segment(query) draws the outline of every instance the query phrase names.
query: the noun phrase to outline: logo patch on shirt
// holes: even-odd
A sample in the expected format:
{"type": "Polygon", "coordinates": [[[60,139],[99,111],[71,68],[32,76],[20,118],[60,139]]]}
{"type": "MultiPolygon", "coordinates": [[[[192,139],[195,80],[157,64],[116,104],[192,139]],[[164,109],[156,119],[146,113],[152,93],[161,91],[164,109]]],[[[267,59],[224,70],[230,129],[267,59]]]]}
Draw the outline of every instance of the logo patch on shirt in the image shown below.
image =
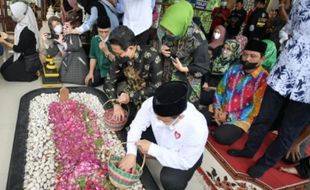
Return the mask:
{"type": "Polygon", "coordinates": [[[179,139],[181,136],[182,135],[178,132],[176,130],[174,134],[176,139],[179,139]]]}

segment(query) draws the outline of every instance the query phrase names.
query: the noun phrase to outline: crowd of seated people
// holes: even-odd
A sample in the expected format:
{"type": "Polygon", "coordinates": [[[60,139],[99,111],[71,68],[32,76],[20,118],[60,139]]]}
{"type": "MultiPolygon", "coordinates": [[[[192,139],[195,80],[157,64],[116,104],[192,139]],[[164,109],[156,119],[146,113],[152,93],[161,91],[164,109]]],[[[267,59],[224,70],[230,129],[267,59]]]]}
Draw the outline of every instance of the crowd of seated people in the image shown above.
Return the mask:
{"type": "MultiPolygon", "coordinates": [[[[42,36],[45,53],[53,57],[60,56],[62,60],[59,68],[60,80],[64,83],[71,83],[94,87],[101,85],[108,98],[113,99],[114,119],[121,119],[125,116],[122,104],[127,104],[134,116],[145,100],[153,96],[157,88],[164,83],[175,81],[183,81],[188,87],[187,98],[204,116],[209,126],[216,126],[214,133],[210,133],[218,143],[229,146],[248,133],[250,137],[243,150],[228,150],[229,155],[250,158],[254,156],[267,132],[274,130],[278,130],[278,137],[270,146],[263,157],[247,172],[254,178],[260,177],[279,160],[292,153],[292,146],[308,146],[309,141],[295,142],[310,123],[310,31],[310,5],[304,0],[295,0],[295,4],[287,5],[285,0],[280,0],[279,10],[272,10],[267,14],[265,0],[255,0],[255,6],[248,13],[243,9],[243,0],[237,0],[233,10],[227,9],[227,0],[221,0],[221,6],[212,12],[213,21],[208,35],[193,21],[194,12],[193,7],[188,1],[177,2],[165,9],[161,17],[155,38],[150,39],[150,30],[154,3],[146,1],[101,0],[79,1],[64,1],[62,18],[52,17],[47,20],[51,35],[43,34],[42,36]],[[90,50],[85,50],[79,35],[89,32],[91,36],[89,40],[90,50]],[[81,7],[88,16],[82,24],[81,7]],[[283,7],[291,7],[291,12],[287,12],[283,7]],[[132,11],[138,7],[144,7],[139,11],[132,11]]],[[[39,68],[32,72],[26,71],[27,56],[36,54],[39,44],[39,35],[36,20],[31,8],[23,1],[13,3],[10,8],[16,25],[13,44],[0,37],[0,44],[7,48],[12,48],[15,54],[1,66],[1,73],[4,79],[10,81],[32,81],[37,79],[39,68]]],[[[298,155],[304,155],[305,150],[303,149],[298,155]]]]}

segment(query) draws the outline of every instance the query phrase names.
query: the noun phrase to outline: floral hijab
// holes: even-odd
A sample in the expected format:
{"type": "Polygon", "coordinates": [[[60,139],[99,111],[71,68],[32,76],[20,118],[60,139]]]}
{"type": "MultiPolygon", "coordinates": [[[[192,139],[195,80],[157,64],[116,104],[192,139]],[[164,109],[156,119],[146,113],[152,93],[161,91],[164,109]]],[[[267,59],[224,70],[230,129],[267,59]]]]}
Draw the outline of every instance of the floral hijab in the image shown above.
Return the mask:
{"type": "Polygon", "coordinates": [[[230,65],[234,63],[237,59],[239,59],[241,51],[241,47],[239,43],[235,40],[234,39],[230,39],[225,41],[225,44],[231,52],[232,53],[228,56],[225,56],[225,51],[227,51],[223,48],[221,55],[214,60],[212,64],[212,66],[211,73],[214,74],[219,75],[223,75],[228,69],[230,65]]]}

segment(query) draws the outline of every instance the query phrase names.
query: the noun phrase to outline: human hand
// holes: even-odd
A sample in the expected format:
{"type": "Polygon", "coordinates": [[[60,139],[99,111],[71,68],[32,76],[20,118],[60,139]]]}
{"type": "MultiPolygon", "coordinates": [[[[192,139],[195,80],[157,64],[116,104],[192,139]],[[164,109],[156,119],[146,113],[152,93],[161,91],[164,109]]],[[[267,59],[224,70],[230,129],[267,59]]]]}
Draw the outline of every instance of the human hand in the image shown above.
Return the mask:
{"type": "Polygon", "coordinates": [[[129,93],[121,93],[121,94],[118,98],[118,102],[122,104],[128,104],[130,100],[130,98],[128,94],[129,93]]]}
{"type": "Polygon", "coordinates": [[[62,45],[63,45],[64,41],[63,42],[63,37],[64,37],[61,33],[58,38],[59,39],[55,39],[53,40],[62,45]]]}
{"type": "Polygon", "coordinates": [[[102,40],[99,44],[99,48],[106,54],[109,52],[108,48],[105,42],[103,41],[102,40]]]}
{"type": "Polygon", "coordinates": [[[43,33],[41,36],[41,37],[43,41],[47,41],[48,39],[48,33],[43,33]]]}
{"type": "Polygon", "coordinates": [[[126,155],[120,162],[119,161],[118,168],[124,171],[129,171],[131,169],[135,169],[136,163],[136,156],[132,154],[130,154],[126,155]]]}
{"type": "Polygon", "coordinates": [[[181,72],[186,72],[184,73],[188,72],[188,67],[184,66],[183,65],[177,57],[174,62],[173,60],[172,62],[173,64],[177,70],[181,72]]]}
{"type": "Polygon", "coordinates": [[[162,45],[160,49],[161,54],[168,58],[169,57],[171,56],[171,52],[169,47],[165,45],[162,45]]]}
{"type": "Polygon", "coordinates": [[[288,151],[286,155],[286,159],[287,159],[291,156],[292,157],[292,161],[294,162],[300,160],[302,156],[300,152],[300,145],[298,144],[293,143],[293,144],[288,151]]]}
{"type": "Polygon", "coordinates": [[[209,91],[216,90],[216,87],[213,87],[209,86],[207,82],[205,82],[202,87],[203,90],[205,91],[209,91]]]}
{"type": "Polygon", "coordinates": [[[90,79],[93,84],[94,82],[94,77],[93,73],[90,72],[90,74],[89,72],[85,78],[85,84],[88,85],[90,81],[90,79]]]}
{"type": "Polygon", "coordinates": [[[151,145],[151,142],[147,140],[140,140],[135,143],[138,148],[141,152],[143,154],[147,154],[151,145]]]}
{"type": "Polygon", "coordinates": [[[115,55],[109,52],[107,55],[107,58],[112,62],[116,61],[115,60],[115,55]]]}
{"type": "Polygon", "coordinates": [[[123,117],[124,119],[125,113],[123,109],[120,104],[114,104],[113,107],[113,118],[118,121],[122,119],[123,117]]]}

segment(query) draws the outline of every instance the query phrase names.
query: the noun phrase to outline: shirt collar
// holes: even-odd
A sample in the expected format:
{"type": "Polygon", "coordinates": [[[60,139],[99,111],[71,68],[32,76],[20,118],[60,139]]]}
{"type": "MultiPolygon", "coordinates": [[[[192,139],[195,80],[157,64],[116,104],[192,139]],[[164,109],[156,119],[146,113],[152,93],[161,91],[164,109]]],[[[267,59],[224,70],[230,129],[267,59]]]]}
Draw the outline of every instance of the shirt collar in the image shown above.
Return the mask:
{"type": "Polygon", "coordinates": [[[250,73],[248,74],[251,74],[253,78],[257,78],[258,77],[260,73],[265,71],[263,67],[261,66],[260,65],[257,69],[250,73]]]}

